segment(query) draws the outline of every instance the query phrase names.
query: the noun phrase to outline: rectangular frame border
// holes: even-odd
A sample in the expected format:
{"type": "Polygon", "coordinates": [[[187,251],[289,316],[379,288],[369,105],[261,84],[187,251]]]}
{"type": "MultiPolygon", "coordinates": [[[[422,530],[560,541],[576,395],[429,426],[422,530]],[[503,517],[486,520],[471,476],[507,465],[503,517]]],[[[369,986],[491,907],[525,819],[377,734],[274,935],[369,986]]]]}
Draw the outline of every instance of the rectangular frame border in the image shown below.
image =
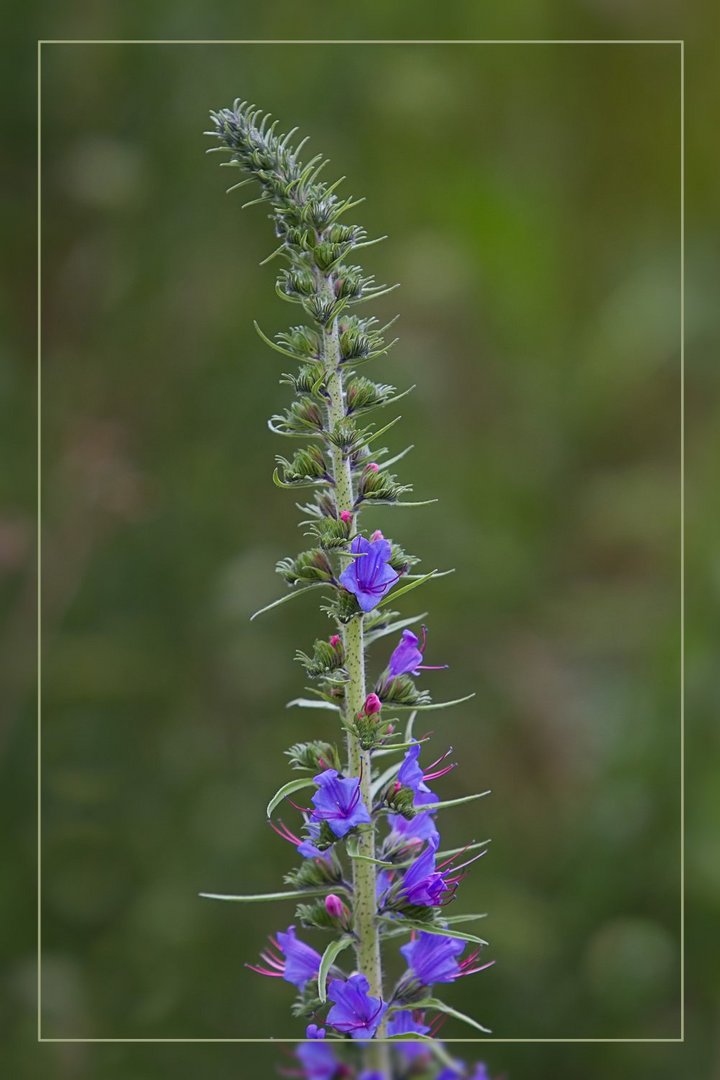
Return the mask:
{"type": "Polygon", "coordinates": [[[37,751],[37,1043],[231,1044],[235,1043],[294,1044],[311,1040],[280,1038],[101,1038],[47,1037],[42,1035],[42,872],[41,854],[42,832],[42,770],[41,766],[42,724],[41,676],[42,670],[42,556],[41,523],[42,491],[41,485],[42,351],[42,247],[41,225],[42,205],[42,47],[50,45],[309,45],[678,45],[680,52],[680,176],[679,240],[680,254],[680,563],[680,905],[680,970],[679,975],[680,1035],[675,1037],[641,1038],[465,1038],[442,1039],[447,1044],[632,1044],[685,1043],[685,786],[686,776],[685,747],[685,39],[37,39],[37,461],[37,751]]]}

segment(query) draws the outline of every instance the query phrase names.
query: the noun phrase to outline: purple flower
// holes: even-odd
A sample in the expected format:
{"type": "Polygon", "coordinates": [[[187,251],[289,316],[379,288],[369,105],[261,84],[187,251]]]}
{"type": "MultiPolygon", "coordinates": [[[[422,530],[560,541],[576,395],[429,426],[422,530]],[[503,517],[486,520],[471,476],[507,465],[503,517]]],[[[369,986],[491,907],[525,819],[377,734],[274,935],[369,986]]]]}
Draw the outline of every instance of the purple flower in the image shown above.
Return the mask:
{"type": "Polygon", "coordinates": [[[421,670],[439,670],[445,668],[449,665],[423,665],[422,661],[426,644],[427,629],[423,626],[423,637],[422,646],[419,646],[419,639],[410,629],[403,629],[400,641],[391,655],[388,665],[388,673],[390,678],[395,678],[405,674],[417,675],[421,670]]]}
{"type": "Polygon", "coordinates": [[[369,995],[369,983],[364,975],[357,973],[352,975],[345,981],[338,979],[330,981],[328,989],[328,998],[334,1003],[327,1016],[327,1022],[341,1032],[348,1034],[355,1039],[373,1039],[388,1006],[379,998],[369,995]]]}
{"type": "Polygon", "coordinates": [[[352,542],[350,550],[355,557],[339,577],[340,584],[347,590],[355,595],[359,605],[363,611],[368,612],[374,608],[398,579],[399,575],[389,565],[391,550],[391,543],[384,539],[369,541],[361,536],[356,536],[352,542]]]}
{"type": "Polygon", "coordinates": [[[297,846],[297,850],[299,854],[306,858],[321,858],[327,861],[330,857],[330,850],[322,851],[316,846],[314,841],[319,838],[320,830],[320,823],[309,820],[305,826],[306,831],[308,835],[297,846]]]}
{"type": "Polygon", "coordinates": [[[407,962],[410,974],[415,977],[420,984],[428,986],[437,982],[453,982],[462,972],[457,959],[465,948],[465,943],[459,939],[421,932],[414,940],[401,947],[400,951],[407,962]]]}
{"type": "Polygon", "coordinates": [[[430,791],[424,783],[424,774],[418,763],[421,747],[419,743],[415,743],[406,752],[402,763],[398,772],[398,779],[403,786],[410,788],[416,793],[422,788],[425,792],[430,791]]]}
{"type": "Polygon", "coordinates": [[[415,815],[415,817],[409,820],[399,814],[388,816],[388,822],[391,828],[390,842],[396,839],[401,839],[405,842],[435,840],[439,840],[439,835],[431,812],[427,811],[415,815]]]}
{"type": "Polygon", "coordinates": [[[247,967],[260,974],[271,977],[282,978],[302,990],[307,982],[317,977],[321,959],[320,955],[314,948],[296,939],[294,926],[290,926],[286,932],[278,932],[277,936],[269,938],[271,945],[259,955],[266,966],[248,964],[247,967]]]}
{"type": "Polygon", "coordinates": [[[439,841],[431,839],[421,854],[405,873],[397,896],[405,904],[423,906],[441,906],[454,896],[456,885],[446,883],[446,876],[450,870],[442,872],[435,869],[435,857],[439,841]]]}
{"type": "Polygon", "coordinates": [[[277,824],[271,820],[269,825],[277,834],[295,846],[299,854],[306,858],[323,859],[327,864],[332,858],[330,850],[320,850],[314,842],[319,838],[321,828],[320,823],[306,820],[304,826],[308,835],[305,839],[294,834],[282,820],[277,824]]]}
{"type": "MultiPolygon", "coordinates": [[[[440,838],[429,839],[425,849],[405,873],[401,884],[392,899],[407,904],[425,906],[444,906],[453,899],[460,883],[467,874],[460,872],[486,854],[485,850],[457,865],[456,860],[462,856],[467,849],[459,850],[436,867],[435,858],[440,838]]],[[[464,974],[472,973],[464,970],[464,974]]]]}
{"type": "MultiPolygon", "coordinates": [[[[421,1022],[422,1013],[415,1014],[410,1010],[399,1010],[392,1015],[388,1022],[387,1031],[389,1036],[405,1035],[414,1033],[424,1035],[430,1032],[431,1028],[421,1022]]],[[[408,1041],[402,1040],[398,1045],[398,1049],[408,1062],[428,1054],[428,1047],[421,1042],[408,1041]]]]}
{"type": "Polygon", "coordinates": [[[319,823],[326,820],[336,837],[343,837],[354,827],[372,822],[361,796],[359,777],[345,778],[335,770],[328,769],[313,778],[318,788],[312,799],[314,809],[311,816],[311,822],[319,823]]]}
{"type": "Polygon", "coordinates": [[[333,1080],[341,1075],[341,1063],[337,1058],[331,1046],[325,1042],[325,1029],[312,1024],[307,1027],[306,1036],[313,1042],[298,1044],[295,1053],[303,1067],[305,1080],[333,1080]]]}

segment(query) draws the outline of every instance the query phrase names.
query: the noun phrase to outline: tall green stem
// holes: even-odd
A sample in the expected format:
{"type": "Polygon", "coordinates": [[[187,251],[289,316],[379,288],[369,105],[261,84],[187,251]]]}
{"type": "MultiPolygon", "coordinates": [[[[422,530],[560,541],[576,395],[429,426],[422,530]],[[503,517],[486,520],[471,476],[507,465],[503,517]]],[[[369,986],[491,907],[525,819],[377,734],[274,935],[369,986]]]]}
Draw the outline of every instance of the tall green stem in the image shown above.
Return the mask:
{"type": "MultiPolygon", "coordinates": [[[[357,941],[355,946],[358,969],[367,977],[372,996],[383,997],[383,987],[380,939],[376,916],[376,865],[364,859],[353,859],[354,923],[357,941]]],[[[363,615],[358,615],[345,625],[343,634],[346,667],[348,674],[345,702],[345,719],[349,724],[363,710],[366,693],[365,677],[363,615]]],[[[328,420],[331,428],[345,417],[345,400],[337,321],[333,320],[323,333],[323,358],[327,372],[328,420]]],[[[348,511],[354,514],[354,496],[351,464],[341,448],[332,446],[332,466],[337,512],[348,511]]],[[[361,749],[358,738],[347,732],[348,775],[360,777],[361,796],[368,813],[372,815],[371,772],[371,753],[361,749]]],[[[367,1066],[389,1079],[391,1075],[388,1044],[373,1042],[366,1045],[367,1066]]],[[[375,826],[371,825],[360,829],[358,853],[371,859],[375,859],[375,826]]],[[[330,279],[325,282],[326,295],[332,295],[332,284],[330,279]]],[[[382,1026],[377,1033],[381,1038],[385,1031],[382,1026]]]]}

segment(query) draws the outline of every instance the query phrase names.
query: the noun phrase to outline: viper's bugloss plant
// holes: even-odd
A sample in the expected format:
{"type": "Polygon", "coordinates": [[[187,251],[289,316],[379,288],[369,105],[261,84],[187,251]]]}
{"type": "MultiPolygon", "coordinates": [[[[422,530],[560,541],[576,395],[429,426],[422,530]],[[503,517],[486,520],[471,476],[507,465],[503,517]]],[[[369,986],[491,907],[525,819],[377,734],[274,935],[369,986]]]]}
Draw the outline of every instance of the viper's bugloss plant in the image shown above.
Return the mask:
{"type": "Polygon", "coordinates": [[[420,615],[406,617],[394,605],[410,592],[443,575],[438,571],[416,573],[418,559],[372,526],[374,505],[418,506],[391,470],[408,450],[392,455],[380,442],[399,417],[382,423],[374,415],[404,395],[362,373],[389,352],[385,327],[360,306],[388,291],[355,263],[359,250],[377,242],[346,217],[360,201],[337,194],[341,181],[329,184],[319,179],[326,162],[319,154],[303,165],[292,141],[296,129],[281,136],[268,116],[242,101],[230,108],[211,113],[218,151],[230,154],[222,164],[249,174],[228,190],[256,182],[261,194],[250,202],[266,205],[278,243],[270,258],[283,261],[275,282],[279,298],[297,307],[300,321],[272,339],[255,324],[263,341],[293,366],[281,379],[295,398],[268,422],[272,431],[301,445],[278,458],[273,481],[283,489],[307,492],[301,524],[309,548],[276,565],[290,591],[256,614],[318,589],[331,631],[296,656],[312,685],[291,705],[335,711],[346,748],[318,740],[297,743],[287,751],[291,767],[302,775],[284,783],[266,809],[274,831],[294,847],[303,860],[285,876],[287,891],[266,896],[206,896],[231,900],[285,899],[299,901],[292,924],[276,931],[250,970],[291,984],[298,992],[292,1012],[305,1021],[307,1040],[296,1052],[307,1077],[327,1078],[361,1075],[339,1057],[337,1041],[366,1040],[363,1078],[403,1077],[426,1072],[431,1052],[441,1059],[443,1078],[484,1075],[452,1060],[433,1037],[447,1014],[485,1033],[487,1029],[438,998],[433,987],[483,971],[485,941],[462,927],[481,916],[448,914],[470,866],[485,853],[487,841],[472,841],[460,849],[442,850],[437,822],[445,811],[488,793],[445,799],[433,787],[454,768],[447,749],[427,764],[429,736],[414,734],[417,714],[470,700],[433,702],[422,673],[447,666],[425,663],[427,634],[420,615]],[[393,987],[383,977],[383,956],[392,950],[406,967],[393,987]],[[321,953],[301,939],[296,926],[322,931],[330,939],[321,953]],[[275,816],[283,802],[296,809],[297,822],[291,826],[275,816]],[[369,688],[365,661],[372,646],[375,675],[369,688]]]}

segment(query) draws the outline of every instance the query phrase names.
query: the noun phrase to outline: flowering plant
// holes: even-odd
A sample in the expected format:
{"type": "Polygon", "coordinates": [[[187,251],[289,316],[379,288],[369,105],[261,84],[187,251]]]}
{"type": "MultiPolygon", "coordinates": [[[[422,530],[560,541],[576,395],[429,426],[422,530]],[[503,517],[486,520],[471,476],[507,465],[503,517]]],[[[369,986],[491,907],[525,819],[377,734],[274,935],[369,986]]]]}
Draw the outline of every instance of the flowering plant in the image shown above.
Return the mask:
{"type": "Polygon", "coordinates": [[[273,480],[281,489],[310,491],[301,523],[312,546],[276,566],[290,591],[255,615],[314,590],[322,590],[322,609],[332,622],[330,634],[296,656],[311,683],[310,696],[292,701],[292,706],[333,710],[345,740],[345,754],[333,743],[314,740],[295,744],[287,752],[292,768],[302,774],[281,785],[266,809],[274,831],[295,847],[303,861],[285,876],[287,891],[265,896],[203,895],[222,900],[251,901],[282,898],[297,902],[294,924],[274,934],[251,970],[292,984],[297,992],[293,1013],[305,1020],[307,1041],[296,1052],[308,1077],[327,1078],[356,1075],[336,1054],[339,1039],[365,1042],[363,1079],[413,1076],[426,1069],[432,1053],[441,1060],[443,1078],[486,1075],[480,1066],[471,1074],[434,1039],[440,1022],[449,1015],[484,1033],[488,1029],[438,998],[432,987],[483,971],[485,940],[463,928],[477,916],[447,914],[470,865],[485,854],[487,841],[471,842],[461,849],[441,850],[437,815],[488,793],[443,800],[432,785],[454,769],[446,751],[430,764],[420,764],[429,736],[415,734],[415,719],[421,711],[442,709],[468,700],[436,702],[418,681],[424,671],[446,666],[424,664],[427,638],[421,615],[404,617],[394,607],[399,599],[443,574],[414,572],[419,559],[363,522],[376,505],[419,506],[406,498],[412,489],[389,471],[408,451],[392,455],[378,444],[397,419],[379,426],[367,417],[405,395],[357,372],[390,349],[375,318],[355,314],[356,306],[388,291],[352,261],[357,251],[372,244],[363,228],[343,220],[359,200],[338,196],[339,181],[329,184],[318,178],[326,162],[318,155],[303,165],[291,143],[294,131],[282,136],[255,107],[237,101],[232,108],[211,113],[218,151],[231,155],[222,164],[248,173],[234,188],[256,181],[275,229],[278,245],[270,257],[285,260],[276,282],[278,297],[299,307],[303,321],[271,339],[255,326],[264,342],[295,365],[282,379],[296,395],[287,408],[268,422],[273,433],[308,442],[289,457],[278,456],[273,480]],[[383,979],[383,957],[388,949],[398,950],[406,969],[392,988],[383,979]],[[330,935],[322,953],[297,936],[296,924],[330,935]],[[366,653],[379,641],[380,667],[369,692],[366,680],[366,653]],[[286,802],[300,815],[294,830],[274,814],[286,802]],[[353,971],[342,967],[353,949],[353,971]],[[382,654],[386,637],[396,646],[382,654]],[[305,791],[304,805],[294,802],[305,791]]]}

